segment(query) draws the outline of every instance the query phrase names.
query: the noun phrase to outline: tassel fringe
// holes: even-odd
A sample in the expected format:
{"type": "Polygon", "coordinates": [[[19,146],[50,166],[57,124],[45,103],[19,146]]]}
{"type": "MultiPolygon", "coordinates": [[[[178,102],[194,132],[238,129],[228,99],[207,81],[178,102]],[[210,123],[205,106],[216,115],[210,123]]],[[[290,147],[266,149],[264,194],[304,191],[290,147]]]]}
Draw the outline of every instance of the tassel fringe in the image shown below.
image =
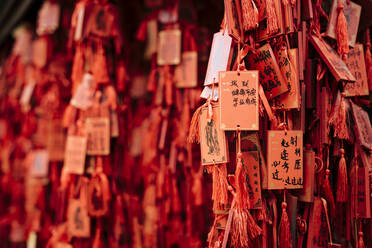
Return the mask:
{"type": "Polygon", "coordinates": [[[341,157],[339,163],[338,174],[337,189],[337,193],[336,198],[337,202],[346,202],[347,198],[347,184],[348,186],[347,170],[346,161],[344,155],[344,149],[340,149],[341,157]]]}
{"type": "Polygon", "coordinates": [[[336,28],[337,42],[338,52],[342,57],[345,60],[349,52],[348,37],[347,23],[346,20],[343,10],[344,10],[344,6],[343,5],[342,0],[338,0],[338,6],[337,10],[338,12],[336,28]]]}

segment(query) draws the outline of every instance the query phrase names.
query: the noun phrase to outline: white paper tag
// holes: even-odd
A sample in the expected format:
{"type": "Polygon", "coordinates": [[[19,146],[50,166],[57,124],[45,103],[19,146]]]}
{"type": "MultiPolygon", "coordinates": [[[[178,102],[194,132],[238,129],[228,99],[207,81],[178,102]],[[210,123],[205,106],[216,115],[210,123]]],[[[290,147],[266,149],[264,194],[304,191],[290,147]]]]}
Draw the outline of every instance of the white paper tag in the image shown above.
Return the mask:
{"type": "Polygon", "coordinates": [[[35,85],[35,81],[32,80],[32,81],[24,86],[21,97],[20,98],[20,104],[23,106],[28,106],[33,92],[34,90],[35,85]]]}
{"type": "Polygon", "coordinates": [[[33,160],[31,169],[30,174],[34,177],[47,177],[48,175],[48,167],[49,159],[48,152],[45,150],[35,150],[33,153],[33,160]]]}
{"type": "MultiPolygon", "coordinates": [[[[211,88],[207,86],[203,88],[203,90],[200,96],[200,97],[204,99],[208,99],[208,98],[212,97],[212,88],[211,88]]],[[[213,99],[213,101],[217,101],[218,99],[218,89],[217,86],[214,90],[213,95],[212,101],[213,99]]]]}
{"type": "Polygon", "coordinates": [[[82,35],[83,24],[85,12],[85,6],[83,6],[79,11],[78,15],[77,16],[77,22],[74,35],[74,40],[76,41],[81,39],[82,35]]]}
{"type": "Polygon", "coordinates": [[[36,248],[37,239],[37,235],[36,232],[31,232],[29,235],[27,242],[27,248],[36,248]]]}
{"type": "Polygon", "coordinates": [[[218,71],[226,71],[230,50],[232,39],[225,30],[224,34],[221,32],[215,33],[213,38],[211,50],[208,65],[206,76],[204,84],[206,86],[218,81],[218,71]]]}
{"type": "Polygon", "coordinates": [[[80,109],[85,110],[93,105],[93,98],[94,94],[93,83],[94,83],[92,74],[88,73],[84,74],[83,79],[81,83],[78,87],[73,97],[72,98],[70,103],[75,107],[80,109]]]}

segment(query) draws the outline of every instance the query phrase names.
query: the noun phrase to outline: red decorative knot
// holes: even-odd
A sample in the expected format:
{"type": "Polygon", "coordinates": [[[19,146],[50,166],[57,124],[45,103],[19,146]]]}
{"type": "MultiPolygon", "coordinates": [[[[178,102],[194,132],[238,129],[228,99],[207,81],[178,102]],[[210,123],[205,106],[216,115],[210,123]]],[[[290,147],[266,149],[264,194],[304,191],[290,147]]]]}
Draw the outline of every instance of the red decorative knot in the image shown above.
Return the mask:
{"type": "Polygon", "coordinates": [[[282,202],[282,209],[286,209],[287,205],[287,203],[286,202],[282,202]]]}
{"type": "Polygon", "coordinates": [[[363,237],[363,232],[359,232],[358,235],[359,233],[359,237],[363,237]]]}
{"type": "Polygon", "coordinates": [[[327,177],[330,173],[330,170],[328,168],[326,171],[326,172],[327,177]]]}
{"type": "Polygon", "coordinates": [[[345,153],[344,149],[342,147],[340,150],[341,155],[344,155],[345,153]]]}
{"type": "Polygon", "coordinates": [[[242,153],[240,152],[237,153],[237,158],[240,159],[242,158],[242,153]]]}

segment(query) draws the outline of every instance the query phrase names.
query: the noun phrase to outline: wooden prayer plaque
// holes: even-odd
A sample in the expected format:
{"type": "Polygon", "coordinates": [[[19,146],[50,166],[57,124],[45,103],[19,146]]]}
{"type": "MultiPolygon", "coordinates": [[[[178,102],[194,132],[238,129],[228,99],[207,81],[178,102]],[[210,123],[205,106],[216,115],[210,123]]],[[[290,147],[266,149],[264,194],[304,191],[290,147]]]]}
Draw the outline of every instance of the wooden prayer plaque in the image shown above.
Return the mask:
{"type": "Polygon", "coordinates": [[[85,159],[86,155],[87,139],[86,137],[76,136],[69,136],[67,137],[65,153],[64,166],[63,168],[66,172],[74,174],[80,174],[80,175],[84,173],[85,159]]]}
{"type": "MultiPolygon", "coordinates": [[[[350,46],[354,47],[357,36],[359,23],[361,12],[361,6],[350,1],[347,4],[348,0],[342,0],[344,7],[343,11],[346,19],[347,24],[348,38],[348,42],[350,46]]],[[[326,33],[327,36],[336,39],[337,35],[336,34],[336,30],[338,11],[337,12],[338,2],[340,0],[333,0],[333,4],[330,11],[328,25],[326,33]]]]}
{"type": "Polygon", "coordinates": [[[272,107],[275,109],[299,109],[300,105],[299,79],[297,73],[298,66],[298,62],[297,58],[298,54],[297,49],[290,49],[287,56],[286,57],[283,51],[279,51],[277,56],[280,70],[281,68],[282,75],[287,79],[288,87],[289,91],[276,97],[272,99],[272,107]]]}
{"type": "Polygon", "coordinates": [[[356,204],[357,202],[356,216],[353,217],[355,218],[371,218],[370,196],[370,184],[368,172],[368,168],[360,168],[362,167],[358,168],[357,177],[357,189],[356,204]]]}
{"type": "Polygon", "coordinates": [[[87,208],[82,204],[80,200],[76,199],[69,199],[69,203],[67,213],[67,219],[68,231],[70,235],[75,237],[86,238],[90,237],[90,219],[89,217],[87,208]]]}
{"type": "Polygon", "coordinates": [[[271,48],[270,44],[266,44],[257,50],[257,54],[249,54],[248,59],[251,69],[259,70],[260,82],[262,86],[265,92],[266,98],[270,99],[284,93],[288,91],[288,86],[287,82],[283,76],[281,72],[276,59],[271,48]]]}
{"type": "Polygon", "coordinates": [[[181,59],[181,32],[178,28],[173,30],[164,30],[159,32],[158,47],[157,61],[158,65],[176,65],[180,63],[181,59]]]}
{"type": "Polygon", "coordinates": [[[269,130],[268,133],[267,152],[268,170],[268,189],[297,189],[303,187],[303,131],[275,131],[269,130]]]}
{"type": "Polygon", "coordinates": [[[349,50],[348,56],[346,62],[347,67],[354,76],[356,80],[355,83],[347,83],[345,86],[344,91],[347,97],[352,96],[358,96],[369,95],[368,80],[366,70],[364,53],[363,44],[356,44],[354,48],[349,50]]]}
{"type": "Polygon", "coordinates": [[[315,35],[311,35],[310,34],[309,39],[322,58],[325,63],[335,78],[337,82],[341,81],[352,82],[356,82],[355,78],[335,50],[330,47],[324,40],[320,38],[315,35]]]}
{"type": "Polygon", "coordinates": [[[362,108],[350,101],[352,107],[353,117],[356,127],[357,131],[357,135],[362,146],[363,146],[371,150],[372,150],[372,129],[371,124],[368,113],[362,108]]]}
{"type": "Polygon", "coordinates": [[[242,71],[238,73],[237,71],[227,71],[219,73],[219,82],[220,112],[220,121],[221,129],[226,130],[236,130],[238,126],[242,130],[258,130],[259,126],[258,102],[258,71],[242,71]]]}
{"type": "Polygon", "coordinates": [[[244,151],[243,145],[243,141],[242,143],[242,160],[243,168],[247,171],[248,175],[247,181],[248,185],[249,197],[250,205],[250,209],[258,209],[262,208],[261,186],[260,177],[260,169],[259,156],[257,151],[244,151]]]}
{"type": "Polygon", "coordinates": [[[34,177],[47,177],[48,175],[48,164],[49,166],[48,152],[45,150],[36,150],[31,153],[32,158],[32,162],[30,170],[30,175],[34,177]]]}
{"type": "Polygon", "coordinates": [[[48,131],[46,148],[48,152],[50,161],[63,161],[65,152],[65,149],[66,135],[65,135],[61,120],[53,120],[48,123],[48,131]]]}
{"type": "Polygon", "coordinates": [[[242,14],[241,12],[240,1],[236,0],[224,0],[225,10],[226,15],[225,18],[229,35],[238,41],[239,40],[243,40],[242,14]]]}
{"type": "Polygon", "coordinates": [[[87,136],[87,155],[108,155],[110,152],[110,122],[108,118],[104,117],[94,117],[92,118],[87,118],[85,124],[87,136]]]}
{"type": "Polygon", "coordinates": [[[201,157],[201,161],[202,165],[210,165],[228,162],[228,154],[226,138],[224,131],[220,127],[220,114],[219,107],[212,107],[213,115],[212,119],[208,118],[208,107],[202,108],[199,118],[200,136],[201,157]]]}
{"type": "Polygon", "coordinates": [[[208,64],[205,81],[204,80],[204,85],[210,85],[218,81],[218,71],[227,71],[227,66],[229,59],[230,50],[232,41],[232,38],[225,32],[219,32],[214,34],[210,54],[208,64]]]}
{"type": "Polygon", "coordinates": [[[315,197],[314,201],[311,207],[310,212],[308,228],[307,247],[319,248],[323,248],[327,247],[329,241],[329,233],[325,214],[323,205],[322,200],[320,197],[315,197]]]}
{"type": "Polygon", "coordinates": [[[259,138],[257,132],[253,132],[249,133],[242,133],[241,142],[243,151],[257,151],[259,156],[259,164],[261,180],[260,179],[262,188],[267,189],[267,168],[264,156],[262,150],[259,138]]]}
{"type": "Polygon", "coordinates": [[[182,59],[181,64],[176,67],[175,71],[176,87],[181,88],[185,88],[196,87],[197,85],[198,63],[198,59],[197,52],[195,51],[191,51],[187,52],[182,53],[182,59]]]}
{"type": "Polygon", "coordinates": [[[300,193],[298,197],[298,200],[304,202],[313,202],[314,200],[315,180],[315,153],[314,151],[310,149],[306,149],[304,152],[304,180],[303,178],[304,183],[303,188],[300,193]]]}

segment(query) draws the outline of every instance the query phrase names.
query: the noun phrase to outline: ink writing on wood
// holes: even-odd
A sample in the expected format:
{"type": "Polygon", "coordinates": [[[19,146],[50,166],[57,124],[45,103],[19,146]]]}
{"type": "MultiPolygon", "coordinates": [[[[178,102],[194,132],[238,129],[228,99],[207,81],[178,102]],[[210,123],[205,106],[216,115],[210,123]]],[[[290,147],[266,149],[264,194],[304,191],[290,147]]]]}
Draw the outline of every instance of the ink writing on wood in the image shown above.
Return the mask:
{"type": "Polygon", "coordinates": [[[294,189],[303,187],[303,142],[302,131],[268,131],[268,154],[267,158],[268,164],[268,189],[294,189]]]}

